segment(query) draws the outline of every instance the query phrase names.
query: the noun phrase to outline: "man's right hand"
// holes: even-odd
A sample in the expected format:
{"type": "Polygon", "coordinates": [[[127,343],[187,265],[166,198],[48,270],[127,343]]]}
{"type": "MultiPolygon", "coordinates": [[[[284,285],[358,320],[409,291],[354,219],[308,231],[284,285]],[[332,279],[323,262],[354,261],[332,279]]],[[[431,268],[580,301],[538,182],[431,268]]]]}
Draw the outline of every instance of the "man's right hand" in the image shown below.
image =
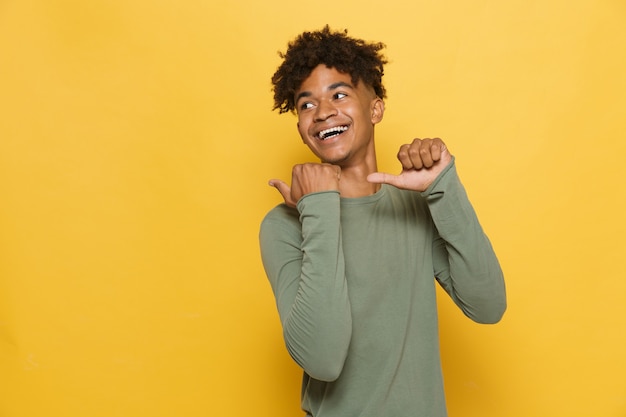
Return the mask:
{"type": "Polygon", "coordinates": [[[278,179],[273,179],[269,181],[269,185],[274,187],[279,191],[287,205],[295,208],[297,203],[300,198],[308,194],[325,191],[338,191],[341,172],[341,167],[325,163],[306,163],[293,166],[292,173],[292,183],[291,187],[283,181],[278,179]]]}

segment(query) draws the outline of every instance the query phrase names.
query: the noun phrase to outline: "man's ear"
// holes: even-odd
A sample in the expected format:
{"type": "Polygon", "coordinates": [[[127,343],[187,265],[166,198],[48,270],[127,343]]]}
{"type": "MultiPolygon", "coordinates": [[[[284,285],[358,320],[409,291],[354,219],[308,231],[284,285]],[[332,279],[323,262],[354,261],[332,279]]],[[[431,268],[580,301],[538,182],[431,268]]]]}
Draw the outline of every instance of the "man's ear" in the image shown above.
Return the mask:
{"type": "Polygon", "coordinates": [[[385,107],[384,101],[381,98],[377,97],[372,101],[371,110],[371,120],[373,124],[376,124],[380,122],[383,118],[385,107]]]}

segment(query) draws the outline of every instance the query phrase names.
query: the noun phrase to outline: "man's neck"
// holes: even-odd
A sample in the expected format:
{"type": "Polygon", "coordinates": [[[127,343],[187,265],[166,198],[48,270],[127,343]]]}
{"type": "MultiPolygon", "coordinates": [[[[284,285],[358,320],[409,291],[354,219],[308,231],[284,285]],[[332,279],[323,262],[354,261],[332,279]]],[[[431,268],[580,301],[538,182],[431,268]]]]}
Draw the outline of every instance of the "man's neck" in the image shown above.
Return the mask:
{"type": "Polygon", "coordinates": [[[377,171],[376,161],[373,161],[372,163],[354,167],[342,167],[340,180],[339,183],[339,189],[341,197],[350,198],[355,198],[362,197],[374,194],[380,189],[380,184],[371,183],[366,180],[368,175],[377,171]]]}

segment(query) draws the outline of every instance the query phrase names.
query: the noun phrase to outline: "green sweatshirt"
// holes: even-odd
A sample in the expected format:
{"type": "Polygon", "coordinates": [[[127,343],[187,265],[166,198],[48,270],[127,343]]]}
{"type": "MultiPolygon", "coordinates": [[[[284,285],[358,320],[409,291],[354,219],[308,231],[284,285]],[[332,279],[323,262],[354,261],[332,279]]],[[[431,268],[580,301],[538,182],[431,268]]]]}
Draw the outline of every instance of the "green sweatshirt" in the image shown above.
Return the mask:
{"type": "Polygon", "coordinates": [[[302,407],[308,415],[315,417],[444,417],[446,410],[439,350],[435,278],[466,315],[476,322],[493,323],[499,321],[506,307],[505,286],[499,263],[468,199],[452,162],[424,193],[408,191],[385,185],[374,195],[360,198],[341,198],[337,192],[330,191],[306,195],[298,201],[297,210],[281,204],[270,211],[261,224],[260,239],[262,260],[276,300],[287,348],[291,356],[303,368],[302,407]]]}

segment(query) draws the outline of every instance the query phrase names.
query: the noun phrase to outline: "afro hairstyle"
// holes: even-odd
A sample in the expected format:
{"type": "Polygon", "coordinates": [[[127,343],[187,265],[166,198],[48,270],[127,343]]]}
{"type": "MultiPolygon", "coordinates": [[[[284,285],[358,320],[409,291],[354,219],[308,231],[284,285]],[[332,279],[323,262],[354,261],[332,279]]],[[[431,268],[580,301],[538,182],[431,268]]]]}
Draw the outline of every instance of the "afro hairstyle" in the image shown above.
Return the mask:
{"type": "Polygon", "coordinates": [[[288,112],[295,113],[295,93],[302,83],[318,65],[323,64],[340,72],[350,75],[352,81],[356,86],[360,81],[372,87],[376,95],[382,99],[386,98],[386,91],[382,83],[383,67],[388,62],[381,52],[385,45],[379,42],[367,42],[363,40],[349,37],[346,30],[340,31],[332,31],[327,24],[322,30],[311,32],[304,32],[289,44],[286,53],[278,52],[283,61],[274,74],[272,78],[274,97],[274,105],[273,110],[279,110],[280,114],[288,112]]]}

